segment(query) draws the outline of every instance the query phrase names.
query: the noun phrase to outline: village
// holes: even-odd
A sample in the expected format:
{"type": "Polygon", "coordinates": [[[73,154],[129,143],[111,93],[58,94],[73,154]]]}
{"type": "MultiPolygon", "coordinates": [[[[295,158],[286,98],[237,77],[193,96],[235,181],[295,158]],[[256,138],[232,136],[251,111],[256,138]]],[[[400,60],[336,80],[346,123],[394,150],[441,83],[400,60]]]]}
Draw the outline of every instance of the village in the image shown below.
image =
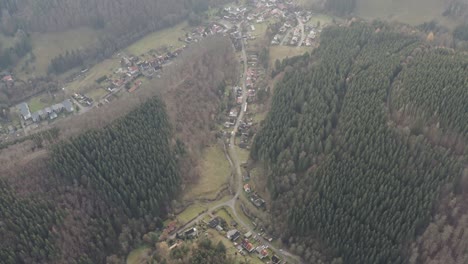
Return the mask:
{"type": "MultiPolygon", "coordinates": [[[[41,108],[36,107],[34,102],[41,100],[33,98],[28,102],[23,102],[11,108],[11,112],[16,114],[19,118],[14,118],[10,123],[1,124],[0,131],[0,138],[2,142],[8,141],[33,133],[35,129],[48,126],[58,118],[76,114],[82,114],[94,107],[99,107],[110,102],[116,98],[122,96],[122,92],[133,93],[147,80],[154,78],[161,78],[164,72],[164,67],[172,63],[184,49],[210,35],[222,35],[230,37],[236,49],[240,51],[240,40],[244,39],[248,43],[264,36],[265,32],[258,32],[257,28],[262,27],[266,29],[267,25],[276,31],[270,41],[271,45],[298,46],[312,46],[317,45],[315,41],[324,25],[317,23],[312,23],[311,19],[315,14],[311,11],[300,11],[292,1],[267,0],[255,0],[239,6],[228,5],[218,10],[216,16],[199,26],[187,28],[177,39],[179,46],[167,46],[155,47],[149,51],[139,55],[122,52],[115,54],[113,57],[119,60],[119,65],[103,75],[96,78],[94,85],[96,90],[80,92],[81,88],[69,89],[69,86],[79,86],[82,80],[92,74],[93,67],[84,68],[66,77],[63,82],[63,88],[56,94],[52,94],[53,99],[47,104],[39,104],[41,108]],[[67,106],[66,111],[62,111],[61,104],[67,106]],[[271,26],[273,23],[281,25],[279,28],[271,26]],[[62,97],[62,102],[56,99],[62,97]]],[[[256,53],[251,53],[249,57],[249,75],[247,80],[249,88],[248,102],[252,101],[256,93],[255,89],[251,89],[253,83],[261,72],[257,68],[258,60],[256,53]]],[[[12,73],[4,73],[0,76],[2,84],[13,88],[16,81],[12,73]]],[[[241,109],[235,109],[231,110],[230,117],[234,117],[241,109]]],[[[233,123],[226,121],[226,125],[233,123]]]]}

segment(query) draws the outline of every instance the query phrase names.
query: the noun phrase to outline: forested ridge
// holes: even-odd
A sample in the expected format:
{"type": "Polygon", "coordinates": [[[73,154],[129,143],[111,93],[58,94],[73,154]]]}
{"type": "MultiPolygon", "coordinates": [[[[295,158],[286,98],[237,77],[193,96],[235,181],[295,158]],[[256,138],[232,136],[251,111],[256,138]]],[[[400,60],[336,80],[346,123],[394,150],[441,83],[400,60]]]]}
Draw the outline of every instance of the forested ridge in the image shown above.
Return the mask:
{"type": "Polygon", "coordinates": [[[171,127],[161,101],[155,97],[120,120],[100,131],[90,131],[72,140],[68,143],[58,145],[53,151],[53,166],[57,172],[72,181],[76,181],[85,186],[89,186],[102,195],[107,201],[112,202],[123,210],[128,217],[141,217],[145,215],[160,216],[164,214],[167,204],[174,196],[180,182],[175,154],[170,143],[171,137],[171,127]]]}
{"type": "Polygon", "coordinates": [[[332,256],[341,257],[342,263],[406,263],[408,257],[405,245],[423,232],[430,220],[433,208],[442,187],[456,185],[461,175],[462,167],[451,148],[439,148],[415,131],[404,133],[399,127],[391,125],[388,113],[388,101],[408,102],[431,114],[435,107],[447,125],[465,134],[466,118],[466,89],[462,89],[467,77],[459,72],[466,71],[467,57],[457,53],[458,59],[445,58],[441,63],[448,67],[462,68],[449,75],[444,75],[444,67],[431,65],[433,60],[424,59],[438,53],[429,48],[426,56],[416,56],[409,67],[407,63],[414,51],[424,45],[416,37],[398,32],[395,28],[377,23],[373,25],[358,22],[347,28],[329,27],[322,34],[320,47],[310,55],[306,54],[299,61],[285,67],[285,77],[276,87],[271,110],[266,119],[264,126],[255,139],[251,154],[252,158],[263,162],[267,168],[270,191],[273,196],[272,214],[277,216],[274,227],[284,240],[310,263],[319,263],[326,260],[313,251],[326,249],[332,256]],[[415,93],[414,97],[403,95],[389,99],[393,85],[408,82],[406,93],[415,93]],[[422,74],[426,80],[418,88],[410,91],[412,77],[421,79],[422,74]],[[425,98],[415,98],[422,93],[434,104],[425,107],[425,98]],[[444,96],[435,96],[443,89],[444,96]],[[436,80],[444,76],[442,83],[436,80]]]}
{"type": "Polygon", "coordinates": [[[40,185],[55,199],[64,199],[53,203],[66,203],[62,210],[45,201],[33,201],[33,197],[19,198],[2,180],[0,201],[2,225],[0,231],[3,236],[0,252],[5,263],[102,263],[109,254],[125,253],[134,242],[140,240],[142,234],[160,226],[165,215],[180,186],[181,179],[178,167],[178,161],[183,155],[183,144],[172,145],[172,131],[164,105],[159,98],[153,97],[133,111],[102,129],[89,131],[79,136],[53,146],[51,158],[43,161],[50,164],[50,169],[37,164],[36,170],[56,176],[42,175],[44,183],[40,185]],[[62,226],[62,223],[69,224],[83,222],[87,224],[85,230],[62,226]],[[80,252],[64,252],[59,250],[65,246],[84,247],[80,252]]]}

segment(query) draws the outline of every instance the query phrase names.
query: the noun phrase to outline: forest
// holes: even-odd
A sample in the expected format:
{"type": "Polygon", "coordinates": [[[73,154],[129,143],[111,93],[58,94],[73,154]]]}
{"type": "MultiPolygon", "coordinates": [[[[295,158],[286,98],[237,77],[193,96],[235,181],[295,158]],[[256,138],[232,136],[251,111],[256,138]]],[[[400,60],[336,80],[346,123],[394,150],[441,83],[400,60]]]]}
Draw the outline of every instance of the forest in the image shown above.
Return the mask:
{"type": "MultiPolygon", "coordinates": [[[[444,132],[449,129],[466,138],[466,104],[468,93],[466,89],[468,57],[455,51],[430,47],[414,35],[401,33],[396,26],[379,23],[369,24],[355,21],[351,27],[330,27],[322,33],[320,48],[311,53],[276,66],[285,70],[285,76],[276,86],[271,109],[260,132],[256,136],[250,157],[266,166],[270,192],[273,196],[272,214],[276,216],[272,228],[287,243],[309,263],[321,263],[329,261],[323,252],[345,263],[407,263],[410,254],[408,244],[423,233],[432,220],[433,210],[442,192],[455,193],[461,181],[463,164],[452,145],[435,144],[424,132],[429,130],[430,122],[439,122],[444,132]],[[418,112],[419,125],[402,125],[389,114],[393,108],[398,109],[404,105],[408,115],[418,112]]],[[[428,254],[423,254],[424,258],[413,257],[414,263],[428,263],[428,254]]],[[[467,254],[460,251],[459,260],[467,254]]],[[[466,147],[458,151],[466,154],[466,147]]]]}
{"type": "MultiPolygon", "coordinates": [[[[32,199],[21,199],[13,194],[8,185],[2,182],[1,200],[3,225],[0,230],[2,237],[11,239],[2,239],[1,256],[5,263],[40,263],[60,260],[65,252],[61,252],[57,240],[81,239],[86,238],[83,242],[88,244],[88,250],[71,258],[63,259],[66,263],[102,263],[110,252],[118,252],[126,247],[131,246],[134,232],[146,232],[149,228],[153,229],[162,225],[161,218],[165,216],[171,200],[175,197],[181,180],[177,166],[181,146],[176,147],[171,144],[172,131],[163,103],[157,98],[152,98],[132,112],[101,130],[89,131],[68,141],[59,143],[53,147],[50,159],[44,161],[48,165],[42,165],[41,173],[53,174],[45,178],[44,187],[65,201],[72,199],[70,191],[75,188],[79,188],[77,195],[81,201],[89,206],[95,204],[91,214],[73,215],[73,221],[82,219],[87,222],[89,234],[82,236],[75,230],[63,230],[62,221],[70,221],[68,216],[74,212],[72,208],[56,208],[49,202],[36,201],[32,199]],[[72,233],[65,234],[60,230],[72,233]]],[[[138,240],[141,235],[135,235],[138,240]]]]}

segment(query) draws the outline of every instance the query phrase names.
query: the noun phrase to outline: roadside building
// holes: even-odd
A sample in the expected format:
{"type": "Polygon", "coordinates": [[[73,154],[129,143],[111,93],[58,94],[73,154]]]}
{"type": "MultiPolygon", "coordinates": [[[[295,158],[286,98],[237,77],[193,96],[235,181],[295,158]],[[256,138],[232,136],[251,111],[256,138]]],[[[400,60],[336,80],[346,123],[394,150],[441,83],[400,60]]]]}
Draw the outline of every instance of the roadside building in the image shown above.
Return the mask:
{"type": "Polygon", "coordinates": [[[237,229],[233,229],[233,230],[228,231],[226,235],[226,236],[229,240],[233,241],[237,240],[240,236],[241,235],[239,231],[237,229]]]}
{"type": "Polygon", "coordinates": [[[32,117],[30,112],[29,105],[26,103],[24,102],[18,105],[18,106],[20,113],[24,120],[27,120],[31,118],[32,117]]]}

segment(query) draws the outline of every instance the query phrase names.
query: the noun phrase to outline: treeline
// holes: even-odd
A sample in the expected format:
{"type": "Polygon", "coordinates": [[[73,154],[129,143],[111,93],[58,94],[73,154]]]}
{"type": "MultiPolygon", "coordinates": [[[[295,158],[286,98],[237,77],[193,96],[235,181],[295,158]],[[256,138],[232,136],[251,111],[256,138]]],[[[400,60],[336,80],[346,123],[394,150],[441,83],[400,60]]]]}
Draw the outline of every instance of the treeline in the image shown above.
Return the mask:
{"type": "Polygon", "coordinates": [[[10,47],[2,47],[0,42],[0,69],[5,69],[15,65],[18,61],[32,50],[31,40],[30,40],[29,36],[22,31],[19,31],[16,35],[15,39],[15,43],[10,47]]]}
{"type": "Polygon", "coordinates": [[[0,258],[1,262],[6,264],[25,263],[45,263],[51,261],[60,253],[55,244],[57,235],[53,230],[56,226],[60,224],[63,214],[55,209],[49,204],[35,199],[22,199],[17,196],[3,179],[0,179],[0,258]]]}
{"type": "Polygon", "coordinates": [[[353,12],[356,6],[356,0],[327,0],[325,4],[325,8],[329,11],[337,14],[338,15],[346,15],[353,12]]]}
{"type": "MultiPolygon", "coordinates": [[[[271,193],[274,198],[272,214],[277,216],[275,226],[276,232],[310,263],[321,263],[325,259],[318,259],[314,250],[326,248],[336,257],[341,257],[344,263],[403,263],[407,261],[404,245],[423,232],[430,220],[431,212],[442,185],[449,184],[462,173],[460,164],[452,158],[449,150],[434,148],[424,138],[401,133],[388,125],[387,103],[392,85],[403,72],[412,70],[404,63],[413,50],[420,44],[416,38],[399,33],[386,26],[377,33],[375,26],[356,22],[351,28],[329,28],[322,33],[320,47],[310,56],[304,56],[287,70],[284,78],[276,87],[271,110],[265,121],[265,125],[256,137],[251,154],[253,159],[263,161],[267,167],[271,193]]],[[[424,66],[415,65],[413,70],[428,73],[425,77],[436,85],[424,87],[429,94],[442,87],[436,81],[439,76],[437,66],[430,75],[424,66]]],[[[456,87],[446,86],[446,94],[456,93],[456,87]]],[[[452,106],[454,110],[464,104],[457,101],[457,105],[452,106]]],[[[453,60],[453,66],[458,64],[453,60]]]]}
{"type": "Polygon", "coordinates": [[[60,55],[52,59],[50,64],[48,70],[49,73],[53,73],[60,74],[65,72],[73,68],[83,65],[84,61],[83,57],[80,51],[78,50],[74,50],[71,52],[67,51],[64,55],[60,54],[60,55]]]}

